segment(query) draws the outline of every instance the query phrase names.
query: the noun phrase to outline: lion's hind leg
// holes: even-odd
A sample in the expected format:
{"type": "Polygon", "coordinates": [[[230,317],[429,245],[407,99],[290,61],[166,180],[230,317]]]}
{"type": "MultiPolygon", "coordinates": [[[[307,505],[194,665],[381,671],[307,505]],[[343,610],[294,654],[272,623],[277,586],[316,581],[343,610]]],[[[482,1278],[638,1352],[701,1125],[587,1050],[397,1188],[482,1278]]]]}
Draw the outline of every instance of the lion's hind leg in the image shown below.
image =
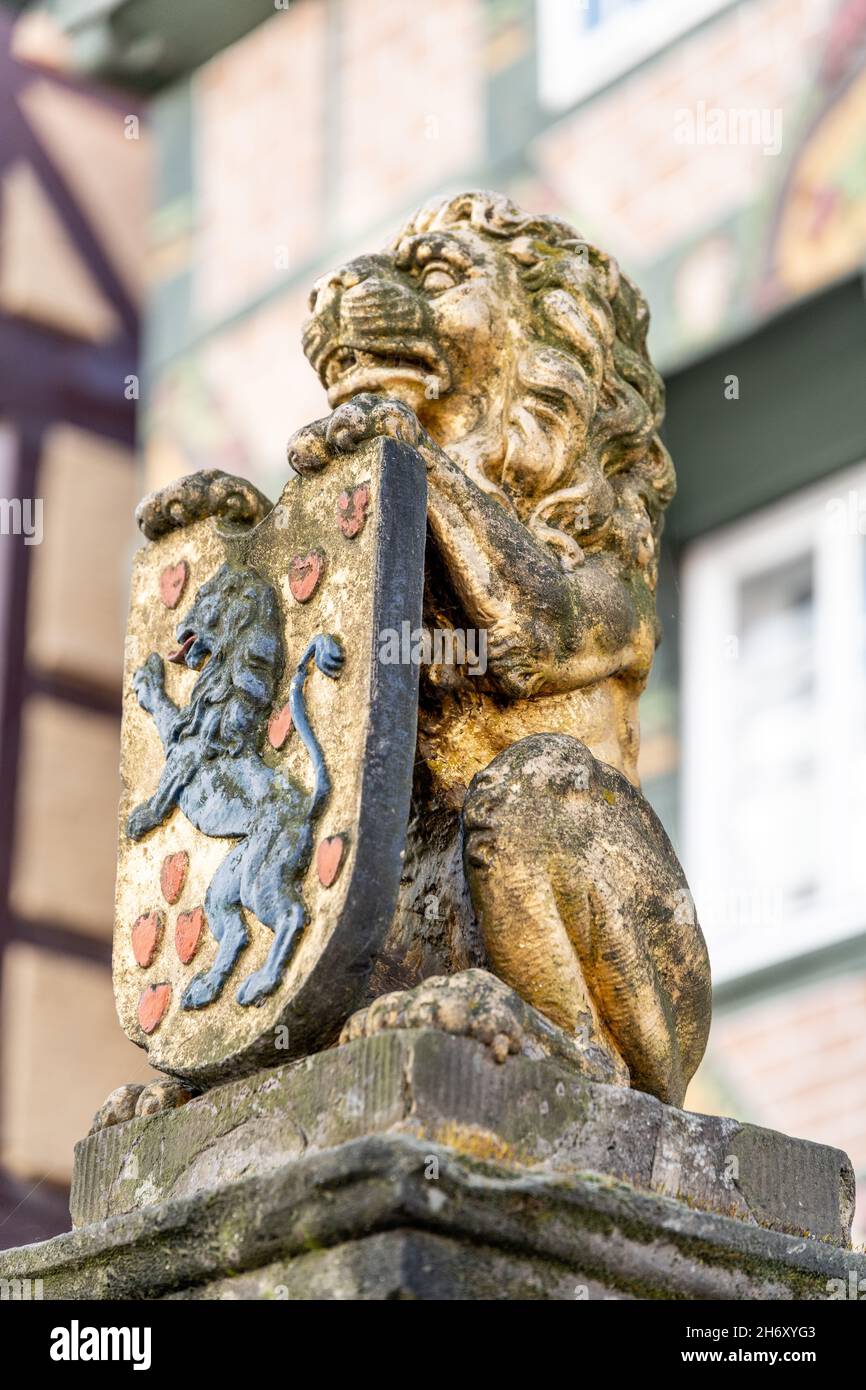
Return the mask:
{"type": "Polygon", "coordinates": [[[210,969],[195,976],[185,990],[182,1000],[182,1007],[187,1010],[205,1007],[219,997],[248,939],[248,932],[242,910],[241,889],[242,871],[247,848],[246,841],[241,841],[229,853],[215,872],[205,897],[205,913],[210,931],[219,944],[216,957],[210,969]]]}
{"type": "Polygon", "coordinates": [[[244,863],[241,891],[244,905],[275,935],[270,951],[262,966],[241,983],[236,994],[237,1001],[243,1006],[260,1005],[281,985],[285,970],[308,918],[300,895],[299,878],[309,860],[313,840],[309,823],[285,823],[267,819],[258,832],[250,836],[248,854],[244,863]]]}
{"type": "Polygon", "coordinates": [[[286,966],[295,948],[299,936],[306,922],[306,914],[301,899],[297,899],[281,912],[274,933],[274,940],[267,958],[262,967],[244,980],[237,990],[236,997],[239,1003],[244,1006],[261,1005],[281,984],[286,966]]]}
{"type": "Polygon", "coordinates": [[[573,1035],[607,1048],[625,1063],[633,1085],[677,1106],[704,1050],[709,1017],[709,969],[701,931],[688,909],[690,901],[684,876],[661,825],[639,792],[620,773],[596,760],[582,742],[564,735],[544,734],[525,738],[498,756],[471,784],[464,805],[465,861],[472,898],[493,970],[527,1001],[573,1035]]]}

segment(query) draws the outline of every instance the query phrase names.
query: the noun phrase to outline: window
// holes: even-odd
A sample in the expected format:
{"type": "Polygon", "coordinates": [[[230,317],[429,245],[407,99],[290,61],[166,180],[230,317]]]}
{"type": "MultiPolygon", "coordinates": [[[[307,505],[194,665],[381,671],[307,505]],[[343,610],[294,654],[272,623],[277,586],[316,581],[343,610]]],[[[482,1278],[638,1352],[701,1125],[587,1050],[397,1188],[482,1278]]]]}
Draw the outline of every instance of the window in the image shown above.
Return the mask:
{"type": "Polygon", "coordinates": [[[866,466],[802,493],[691,546],[683,567],[683,860],[710,949],[716,981],[730,979],[866,930],[866,466]]]}
{"type": "Polygon", "coordinates": [[[597,91],[727,5],[731,0],[537,0],[539,95],[540,103],[549,110],[562,110],[597,91]]]}

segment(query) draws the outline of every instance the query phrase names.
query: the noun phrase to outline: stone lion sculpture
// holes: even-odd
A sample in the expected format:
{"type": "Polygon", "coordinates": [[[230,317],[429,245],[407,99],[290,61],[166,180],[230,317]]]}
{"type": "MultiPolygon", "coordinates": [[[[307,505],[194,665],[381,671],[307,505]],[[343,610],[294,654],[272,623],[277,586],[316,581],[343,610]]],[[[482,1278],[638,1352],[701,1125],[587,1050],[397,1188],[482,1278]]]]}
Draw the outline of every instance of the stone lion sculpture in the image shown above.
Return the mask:
{"type": "Polygon", "coordinates": [[[556,218],[526,215],[501,195],[473,191],[426,206],[410,219],[387,251],[352,260],[314,285],[304,349],[325,387],[334,413],[292,437],[288,460],[311,484],[328,461],[378,435],[393,435],[415,446],[426,461],[429,493],[425,623],[431,628],[480,629],[488,634],[485,676],[439,665],[422,671],[417,770],[401,897],[385,949],[373,972],[368,1006],[348,1022],[343,1037],[423,1023],[486,1037],[502,1054],[523,1045],[529,1018],[549,1021],[608,1077],[678,1105],[705,1049],[710,1013],[709,961],[682,869],[637,780],[638,707],[658,638],[655,595],[662,516],[676,489],[672,463],[658,435],[664,412],[663,385],[647,354],[647,304],[613,260],[556,218]]]}
{"type": "MultiPolygon", "coordinates": [[[[659,636],[655,600],[662,519],[676,487],[672,462],[658,435],[665,407],[663,384],[647,353],[648,305],[612,259],[555,217],[526,215],[501,195],[473,191],[425,206],[408,221],[387,251],[354,259],[316,282],[303,346],[328,393],[332,414],[299,431],[289,442],[289,461],[310,488],[329,463],[380,435],[396,436],[419,451],[427,468],[428,522],[424,620],[427,630],[485,634],[486,669],[432,662],[421,671],[416,769],[399,902],[384,946],[374,964],[364,1007],[344,1022],[343,1041],[391,1028],[429,1026],[480,1038],[500,1061],[511,1052],[565,1055],[594,1078],[631,1086],[678,1106],[706,1047],[711,1001],[708,957],[683,871],[638,782],[638,708],[659,636]]],[[[186,479],[141,504],[138,522],[151,539],[193,519],[224,512],[251,525],[270,505],[245,482],[211,472],[186,479]]],[[[118,1088],[96,1117],[94,1128],[185,1101],[190,1093],[179,1081],[118,1088]]]]}

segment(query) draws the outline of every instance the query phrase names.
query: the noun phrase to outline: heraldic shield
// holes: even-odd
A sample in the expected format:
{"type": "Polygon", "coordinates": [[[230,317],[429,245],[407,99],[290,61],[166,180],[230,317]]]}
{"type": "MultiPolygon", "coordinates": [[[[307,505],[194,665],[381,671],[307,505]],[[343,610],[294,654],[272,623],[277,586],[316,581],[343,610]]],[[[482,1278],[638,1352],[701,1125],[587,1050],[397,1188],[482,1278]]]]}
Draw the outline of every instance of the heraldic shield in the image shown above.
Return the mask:
{"type": "Polygon", "coordinates": [[[273,509],[252,488],[219,474],[197,474],[147,501],[150,537],[135,561],[125,663],[118,872],[113,960],[116,1003],[123,1028],[156,1068],[202,1085],[312,1052],[332,1041],[361,997],[371,963],[385,936],[396,902],[410,799],[417,721],[418,665],[379,662],[380,633],[421,622],[426,510],[425,466],[415,451],[393,440],[380,440],[334,463],[313,481],[291,480],[273,509]],[[231,494],[232,482],[257,500],[244,522],[231,494]]]}

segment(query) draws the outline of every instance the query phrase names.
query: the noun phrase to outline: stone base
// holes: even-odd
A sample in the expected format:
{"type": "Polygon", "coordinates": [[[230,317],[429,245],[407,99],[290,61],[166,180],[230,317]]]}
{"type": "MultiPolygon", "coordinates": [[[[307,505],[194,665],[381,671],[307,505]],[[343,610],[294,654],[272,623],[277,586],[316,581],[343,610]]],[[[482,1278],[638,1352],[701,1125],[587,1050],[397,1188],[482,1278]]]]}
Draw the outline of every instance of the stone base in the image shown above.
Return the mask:
{"type": "Polygon", "coordinates": [[[78,1231],[0,1256],[0,1279],[42,1279],[45,1298],[532,1299],[618,1298],[827,1299],[837,1281],[866,1278],[866,1258],[847,1249],[854,1181],[843,1153],[726,1119],[684,1114],[640,1093],[588,1081],[560,1062],[511,1057],[499,1065],[481,1043],[426,1031],[385,1033],[219,1088],[179,1109],[104,1130],[77,1145],[72,1207],[78,1231]]]}

